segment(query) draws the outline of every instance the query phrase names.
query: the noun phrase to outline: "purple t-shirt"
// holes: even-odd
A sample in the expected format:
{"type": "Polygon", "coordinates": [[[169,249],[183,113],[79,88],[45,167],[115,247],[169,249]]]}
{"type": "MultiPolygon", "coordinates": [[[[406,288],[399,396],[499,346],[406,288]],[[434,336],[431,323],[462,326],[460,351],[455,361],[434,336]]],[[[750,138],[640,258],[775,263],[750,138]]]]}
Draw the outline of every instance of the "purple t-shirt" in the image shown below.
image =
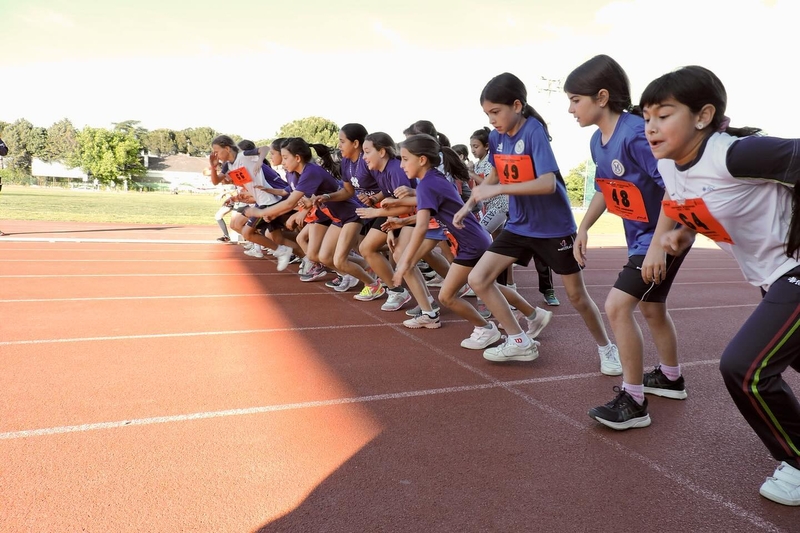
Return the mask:
{"type": "Polygon", "coordinates": [[[266,181],[271,188],[278,189],[283,189],[287,186],[287,182],[273,169],[268,165],[262,162],[262,170],[266,181]]]}
{"type": "MultiPolygon", "coordinates": [[[[295,190],[303,192],[305,196],[310,197],[314,195],[332,194],[339,189],[339,181],[327,171],[321,167],[312,163],[305,164],[305,166],[297,184],[295,190]]],[[[336,225],[352,222],[361,221],[354,210],[360,207],[359,202],[355,201],[352,197],[344,201],[333,201],[325,203],[324,205],[336,219],[341,221],[336,225]]]]}
{"type": "Polygon", "coordinates": [[[410,180],[401,166],[400,160],[396,159],[390,159],[382,171],[369,171],[377,182],[385,198],[389,198],[394,197],[393,191],[402,186],[407,186],[412,188],[416,188],[416,180],[410,180]]]}
{"type": "Polygon", "coordinates": [[[464,229],[457,228],[453,223],[454,215],[465,205],[457,191],[442,173],[436,169],[430,169],[419,182],[416,189],[418,210],[427,209],[431,215],[444,223],[457,242],[457,259],[474,259],[480,257],[491,244],[491,237],[481,224],[470,214],[463,221],[464,229]]]}
{"type": "Polygon", "coordinates": [[[365,194],[370,195],[375,194],[381,190],[375,179],[371,174],[363,158],[360,154],[358,160],[354,162],[348,159],[344,159],[341,163],[342,180],[350,182],[356,191],[356,195],[361,194],[365,194]]]}

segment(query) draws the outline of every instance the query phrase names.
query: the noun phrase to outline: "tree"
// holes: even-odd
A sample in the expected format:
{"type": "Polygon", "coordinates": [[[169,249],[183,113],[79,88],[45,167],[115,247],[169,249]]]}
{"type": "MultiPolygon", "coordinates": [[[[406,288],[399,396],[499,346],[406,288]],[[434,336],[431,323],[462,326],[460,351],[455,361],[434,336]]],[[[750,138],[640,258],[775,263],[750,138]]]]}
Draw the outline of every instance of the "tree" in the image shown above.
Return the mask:
{"type": "Polygon", "coordinates": [[[80,167],[86,172],[104,182],[114,182],[119,176],[127,177],[144,174],[145,170],[139,158],[139,154],[142,148],[140,141],[136,138],[133,132],[126,133],[86,127],[77,136],[77,148],[67,163],[73,167],[80,167]]]}
{"type": "Polygon", "coordinates": [[[178,145],[176,141],[176,132],[168,129],[158,129],[149,132],[145,135],[142,142],[144,147],[147,151],[159,156],[164,155],[170,155],[178,153],[178,145]]]}
{"type": "Polygon", "coordinates": [[[214,138],[219,135],[216,131],[209,127],[200,127],[198,128],[190,128],[186,129],[181,132],[185,137],[187,146],[186,151],[190,156],[208,156],[211,151],[211,144],[214,138]]]}
{"type": "Polygon", "coordinates": [[[315,143],[320,143],[332,148],[336,147],[338,144],[339,127],[333,122],[327,119],[320,117],[307,117],[283,125],[280,129],[276,137],[300,137],[310,144],[315,143]]]}
{"type": "Polygon", "coordinates": [[[9,126],[5,127],[3,133],[3,139],[9,149],[8,164],[9,168],[30,175],[32,158],[41,154],[44,150],[47,140],[47,134],[45,129],[35,127],[28,121],[24,119],[19,119],[9,126]]]}
{"type": "Polygon", "coordinates": [[[112,123],[115,132],[119,132],[125,134],[132,134],[137,140],[141,142],[147,133],[146,129],[139,126],[140,121],[136,120],[127,120],[116,123],[112,123]]]}
{"type": "Polygon", "coordinates": [[[42,159],[46,161],[67,161],[77,147],[77,138],[78,132],[69,119],[64,118],[60,121],[53,124],[47,131],[47,142],[41,155],[42,159]]]}
{"type": "Polygon", "coordinates": [[[570,203],[574,207],[582,207],[593,197],[595,165],[590,161],[586,161],[571,170],[568,175],[564,178],[570,203]],[[587,198],[585,199],[585,192],[588,192],[587,198]]]}

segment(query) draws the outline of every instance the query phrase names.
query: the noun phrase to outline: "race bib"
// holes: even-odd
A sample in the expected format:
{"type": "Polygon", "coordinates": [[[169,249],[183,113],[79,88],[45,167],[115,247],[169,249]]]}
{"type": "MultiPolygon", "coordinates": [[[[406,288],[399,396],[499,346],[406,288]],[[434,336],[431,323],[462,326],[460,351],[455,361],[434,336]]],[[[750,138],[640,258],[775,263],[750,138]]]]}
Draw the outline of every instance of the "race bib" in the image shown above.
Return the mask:
{"type": "Polygon", "coordinates": [[[662,201],[664,213],[672,219],[697,232],[701,233],[716,242],[724,242],[733,245],[734,243],[729,235],[722,225],[711,215],[702,197],[683,201],[667,200],[662,201]]]}
{"type": "Polygon", "coordinates": [[[228,175],[234,184],[238,186],[243,186],[247,184],[252,182],[252,177],[248,171],[245,167],[241,167],[234,170],[229,170],[228,175]]]}
{"type": "Polygon", "coordinates": [[[629,182],[603,178],[598,178],[596,181],[605,199],[606,206],[608,211],[623,218],[639,222],[650,222],[647,213],[641,192],[635,184],[629,182]]]}
{"type": "Polygon", "coordinates": [[[495,154],[494,159],[500,183],[505,184],[518,183],[530,181],[536,179],[532,160],[530,156],[526,155],[515,155],[495,154]]]}

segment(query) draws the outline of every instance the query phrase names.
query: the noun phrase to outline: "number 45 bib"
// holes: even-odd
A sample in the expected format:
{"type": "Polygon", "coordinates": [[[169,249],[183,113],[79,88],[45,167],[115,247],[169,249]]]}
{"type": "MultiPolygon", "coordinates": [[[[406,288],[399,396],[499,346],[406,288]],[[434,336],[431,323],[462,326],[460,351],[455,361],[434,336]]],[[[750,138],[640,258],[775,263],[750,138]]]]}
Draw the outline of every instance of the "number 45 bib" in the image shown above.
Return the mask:
{"type": "Polygon", "coordinates": [[[730,244],[734,244],[733,240],[724,228],[710,213],[707,206],[702,198],[696,198],[682,201],[668,200],[662,201],[664,213],[669,217],[693,230],[703,234],[716,242],[724,242],[730,244]]]}

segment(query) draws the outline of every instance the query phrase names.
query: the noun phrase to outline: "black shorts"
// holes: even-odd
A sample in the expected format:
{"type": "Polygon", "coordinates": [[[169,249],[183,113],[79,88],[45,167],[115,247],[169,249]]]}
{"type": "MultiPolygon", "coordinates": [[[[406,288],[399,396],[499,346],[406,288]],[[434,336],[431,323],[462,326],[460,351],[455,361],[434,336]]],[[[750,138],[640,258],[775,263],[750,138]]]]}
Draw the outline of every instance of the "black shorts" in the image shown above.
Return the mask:
{"type": "Polygon", "coordinates": [[[630,256],[628,262],[620,273],[613,287],[640,300],[646,302],[665,303],[676,275],[689,250],[678,256],[666,255],[666,278],[659,284],[643,282],[641,269],[645,256],[641,255],[630,256]]]}
{"type": "Polygon", "coordinates": [[[576,234],[558,238],[537,238],[518,235],[507,230],[503,230],[499,236],[491,244],[488,251],[498,254],[515,258],[515,263],[524,266],[528,266],[534,254],[556,273],[560,275],[568,275],[580,272],[581,268],[573,254],[573,245],[576,234]]]}
{"type": "Polygon", "coordinates": [[[474,268],[480,260],[481,256],[469,259],[454,258],[453,263],[462,266],[469,268],[474,268]]]}
{"type": "Polygon", "coordinates": [[[250,217],[246,225],[253,227],[255,232],[263,236],[274,231],[285,228],[286,223],[292,215],[292,212],[287,212],[268,222],[260,217],[250,217]]]}
{"type": "Polygon", "coordinates": [[[367,229],[366,232],[368,233],[370,229],[376,229],[380,231],[383,231],[381,227],[387,220],[387,217],[379,217],[372,219],[368,219],[367,229]]]}

